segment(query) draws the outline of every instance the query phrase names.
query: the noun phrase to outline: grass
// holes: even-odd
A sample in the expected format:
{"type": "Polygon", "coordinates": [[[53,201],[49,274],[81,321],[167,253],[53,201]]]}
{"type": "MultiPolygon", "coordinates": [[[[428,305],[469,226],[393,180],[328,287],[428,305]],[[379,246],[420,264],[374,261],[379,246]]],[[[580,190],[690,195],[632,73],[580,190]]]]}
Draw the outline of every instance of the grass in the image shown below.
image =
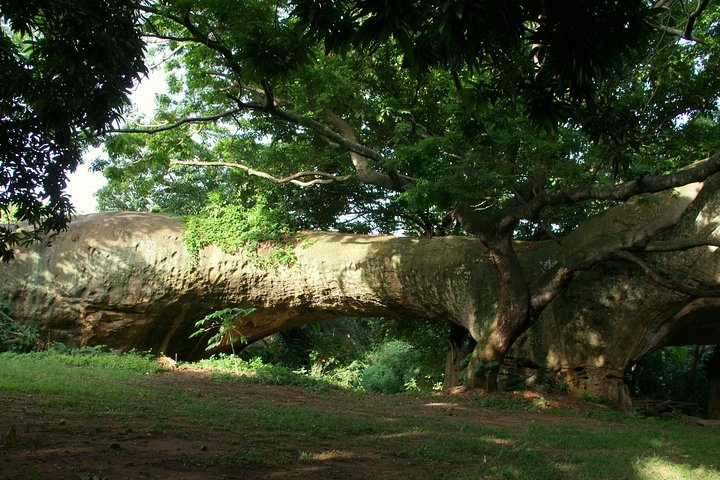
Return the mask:
{"type": "Polygon", "coordinates": [[[214,371],[213,377],[221,380],[245,383],[292,386],[299,386],[308,388],[316,392],[320,392],[335,388],[339,388],[342,386],[328,378],[314,375],[302,370],[293,370],[287,367],[265,363],[258,357],[247,362],[241,361],[236,363],[236,359],[229,355],[219,355],[196,362],[198,367],[206,368],[214,371]]]}
{"type": "MultiPolygon", "coordinates": [[[[371,464],[365,478],[390,478],[383,474],[382,459],[400,469],[425,472],[428,479],[618,479],[651,480],[659,479],[720,480],[720,431],[663,420],[612,413],[603,417],[584,411],[564,411],[559,414],[549,414],[505,398],[486,397],[462,402],[398,395],[372,395],[342,390],[292,372],[272,373],[270,367],[259,365],[259,373],[242,377],[217,376],[198,383],[172,381],[179,373],[160,375],[153,359],[137,354],[63,353],[47,352],[22,355],[0,353],[0,397],[31,398],[47,412],[117,419],[120,423],[145,418],[144,436],[192,437],[199,430],[226,439],[230,449],[216,454],[211,461],[220,468],[258,469],[268,472],[287,469],[296,464],[307,466],[336,463],[346,469],[354,462],[365,466],[370,451],[378,461],[376,472],[371,464]],[[241,396],[242,391],[225,379],[282,383],[283,378],[301,389],[291,391],[294,396],[274,390],[263,396],[241,396]]],[[[207,465],[207,460],[188,459],[188,465],[207,465]]],[[[0,448],[0,480],[15,478],[3,476],[0,448]]],[[[405,478],[403,473],[391,478],[405,478]]]]}

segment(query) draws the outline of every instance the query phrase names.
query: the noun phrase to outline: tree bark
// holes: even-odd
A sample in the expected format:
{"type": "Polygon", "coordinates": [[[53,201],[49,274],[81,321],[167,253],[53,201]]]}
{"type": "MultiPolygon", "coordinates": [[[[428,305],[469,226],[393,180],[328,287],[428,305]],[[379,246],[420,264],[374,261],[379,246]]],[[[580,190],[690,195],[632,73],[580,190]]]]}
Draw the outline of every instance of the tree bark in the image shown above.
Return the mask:
{"type": "Polygon", "coordinates": [[[460,370],[464,367],[463,362],[472,352],[476,343],[468,334],[466,330],[453,324],[449,335],[444,374],[443,389],[447,390],[461,385],[460,370]]]}
{"type": "Polygon", "coordinates": [[[511,346],[525,329],[529,321],[529,293],[523,268],[508,235],[504,238],[490,244],[489,257],[494,269],[497,285],[497,304],[494,323],[489,328],[485,328],[481,336],[475,338],[477,342],[467,369],[466,387],[478,387],[488,391],[495,391],[498,386],[498,374],[501,363],[511,346]]]}
{"type": "Polygon", "coordinates": [[[683,392],[684,397],[689,397],[692,393],[696,386],[697,366],[704,349],[704,345],[696,345],[693,349],[692,353],[691,362],[683,392]]]}
{"type": "Polygon", "coordinates": [[[472,238],[403,238],[308,232],[295,248],[295,264],[262,268],[255,265],[248,251],[230,255],[213,246],[203,249],[195,261],[183,242],[179,220],[160,216],[126,212],[97,214],[77,218],[68,231],[52,238],[45,247],[39,245],[18,253],[16,261],[3,266],[0,293],[13,306],[13,314],[38,324],[47,340],[148,349],[191,359],[203,353],[204,345],[187,339],[198,321],[210,312],[229,307],[254,307],[256,311],[240,320],[240,331],[251,341],[287,328],[341,316],[369,317],[424,318],[452,322],[470,331],[479,331],[486,318],[492,317],[492,271],[482,244],[472,238]]]}

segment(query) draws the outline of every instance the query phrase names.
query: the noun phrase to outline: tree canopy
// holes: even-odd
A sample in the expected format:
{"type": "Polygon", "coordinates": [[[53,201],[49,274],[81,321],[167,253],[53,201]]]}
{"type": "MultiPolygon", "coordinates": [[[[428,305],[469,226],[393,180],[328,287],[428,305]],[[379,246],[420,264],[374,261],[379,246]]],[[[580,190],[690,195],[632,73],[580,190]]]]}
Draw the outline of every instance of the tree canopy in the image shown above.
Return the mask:
{"type": "Polygon", "coordinates": [[[284,204],[292,220],[304,227],[428,233],[468,230],[471,222],[458,224],[458,211],[502,214],[508,229],[535,237],[565,232],[608,201],[623,199],[615,187],[581,194],[576,190],[589,185],[615,185],[623,180],[673,171],[714,152],[718,92],[716,27],[704,1],[691,11],[679,2],[504,2],[321,2],[293,2],[177,2],[144,5],[146,35],[155,41],[169,73],[170,94],[161,97],[155,126],[124,130],[155,133],[152,137],[124,135],[109,139],[110,161],[100,164],[112,182],[99,199],[108,208],[128,207],[190,213],[202,208],[196,201],[215,189],[226,203],[247,202],[255,195],[269,196],[270,204],[284,204]],[[208,166],[230,163],[235,171],[178,167],[184,163],[208,166]],[[326,188],[282,188],[278,184],[326,184],[326,188]]]}
{"type": "Polygon", "coordinates": [[[130,1],[100,2],[88,0],[37,1],[25,2],[3,0],[0,4],[0,160],[0,212],[2,216],[30,224],[35,229],[19,231],[9,225],[0,228],[0,256],[5,260],[12,258],[12,246],[21,242],[36,239],[43,234],[64,229],[73,211],[64,190],[68,173],[74,171],[80,160],[83,144],[82,140],[104,131],[120,118],[130,89],[144,71],[144,44],[138,33],[134,4],[130,1]]]}

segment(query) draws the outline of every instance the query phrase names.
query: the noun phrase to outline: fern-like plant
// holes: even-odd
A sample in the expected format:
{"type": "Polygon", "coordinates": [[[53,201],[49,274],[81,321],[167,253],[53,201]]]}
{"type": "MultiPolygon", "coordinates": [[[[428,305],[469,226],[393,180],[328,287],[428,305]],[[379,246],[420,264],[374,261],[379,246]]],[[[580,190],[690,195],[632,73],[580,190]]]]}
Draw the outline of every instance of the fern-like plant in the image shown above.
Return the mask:
{"type": "Polygon", "coordinates": [[[188,338],[193,338],[202,334],[213,333],[208,339],[207,351],[225,345],[230,345],[235,363],[235,368],[236,374],[239,372],[237,362],[237,357],[234,346],[238,341],[243,343],[247,343],[247,337],[245,337],[236,325],[238,319],[245,317],[254,311],[256,308],[244,308],[235,307],[218,310],[208,315],[195,323],[196,331],[188,338]]]}

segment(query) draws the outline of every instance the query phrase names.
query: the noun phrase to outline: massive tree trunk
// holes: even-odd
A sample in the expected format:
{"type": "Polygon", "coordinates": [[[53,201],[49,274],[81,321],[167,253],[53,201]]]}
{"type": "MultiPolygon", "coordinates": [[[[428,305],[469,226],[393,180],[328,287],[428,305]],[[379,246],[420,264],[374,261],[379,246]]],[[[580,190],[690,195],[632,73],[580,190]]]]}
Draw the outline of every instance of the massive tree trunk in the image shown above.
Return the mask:
{"type": "MultiPolygon", "coordinates": [[[[516,342],[510,354],[515,359],[539,365],[557,373],[572,395],[597,397],[622,408],[629,407],[629,395],[623,379],[627,369],[648,353],[664,345],[720,344],[720,276],[720,256],[717,251],[720,201],[718,178],[710,180],[693,202],[683,209],[683,214],[644,248],[633,251],[631,256],[619,255],[588,270],[576,274],[559,296],[543,311],[539,321],[516,342]]],[[[629,227],[640,233],[642,224],[665,222],[668,214],[683,199],[681,193],[671,197],[650,196],[619,206],[585,223],[561,244],[595,251],[629,227]]],[[[560,250],[558,259],[573,252],[560,250]]]]}
{"type": "Polygon", "coordinates": [[[184,245],[178,219],[135,213],[107,213],[78,217],[68,231],[49,240],[48,245],[18,252],[16,260],[2,267],[0,294],[12,303],[14,317],[38,322],[47,340],[138,347],[188,357],[202,353],[204,345],[188,340],[196,321],[212,311],[231,306],[253,307],[258,310],[242,319],[241,331],[252,340],[286,328],[340,316],[421,317],[456,323],[473,332],[483,323],[494,300],[493,273],[480,242],[469,238],[403,238],[322,233],[308,233],[295,249],[297,260],[293,265],[259,268],[245,252],[227,254],[214,247],[205,248],[195,261],[184,245]]]}
{"type": "MultiPolygon", "coordinates": [[[[627,406],[628,398],[622,379],[626,367],[658,346],[720,342],[719,257],[707,243],[717,243],[718,199],[716,184],[701,193],[656,195],[622,205],[588,222],[558,243],[493,244],[490,252],[478,239],[455,237],[417,238],[310,233],[295,247],[296,263],[260,269],[245,252],[227,254],[214,247],[204,248],[197,259],[185,248],[178,219],[135,213],[109,213],[78,217],[66,233],[52,237],[47,244],[19,251],[16,260],[1,267],[0,295],[11,303],[13,317],[40,325],[44,340],[148,349],[189,359],[203,354],[203,339],[188,339],[197,321],[210,312],[227,307],[256,307],[254,312],[240,321],[240,331],[252,340],[286,328],[340,316],[418,317],[453,323],[467,330],[477,343],[473,358],[492,368],[510,350],[512,356],[555,371],[567,383],[570,393],[601,397],[619,406],[627,406]],[[582,266],[569,276],[567,265],[582,266]],[[541,312],[535,324],[526,334],[536,312],[541,312]]],[[[486,388],[495,378],[484,377],[486,388]]]]}

